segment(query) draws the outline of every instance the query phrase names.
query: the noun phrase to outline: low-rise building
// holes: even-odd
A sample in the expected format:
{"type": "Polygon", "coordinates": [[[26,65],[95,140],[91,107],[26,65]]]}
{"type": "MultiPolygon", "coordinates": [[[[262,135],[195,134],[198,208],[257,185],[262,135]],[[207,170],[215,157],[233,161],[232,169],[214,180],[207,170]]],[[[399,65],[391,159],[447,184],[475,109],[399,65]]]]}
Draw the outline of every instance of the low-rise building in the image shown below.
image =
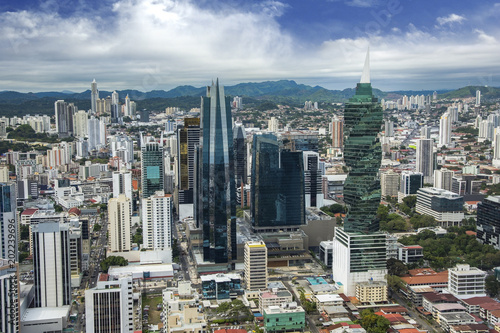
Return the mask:
{"type": "Polygon", "coordinates": [[[461,299],[486,296],[485,287],[486,272],[474,267],[471,267],[467,264],[458,264],[456,267],[449,270],[448,286],[449,292],[461,299]]]}
{"type": "Polygon", "coordinates": [[[415,209],[416,213],[429,215],[434,217],[439,226],[445,227],[454,226],[459,226],[464,218],[463,207],[464,202],[463,197],[450,191],[434,188],[422,188],[417,191],[417,200],[415,209]]]}
{"type": "Polygon", "coordinates": [[[259,295],[259,309],[262,314],[264,309],[273,306],[281,306],[284,304],[288,304],[292,302],[293,298],[292,294],[288,290],[284,289],[285,290],[267,291],[261,291],[259,295]]]}
{"type": "Polygon", "coordinates": [[[202,294],[204,299],[224,299],[235,298],[239,295],[243,295],[244,291],[241,284],[241,276],[238,274],[213,274],[209,275],[201,275],[202,287],[202,294]]]}
{"type": "Polygon", "coordinates": [[[263,309],[264,325],[266,332],[273,332],[302,331],[306,324],[305,312],[303,308],[299,306],[294,302],[285,304],[281,306],[271,306],[263,309]]]}
{"type": "Polygon", "coordinates": [[[370,280],[370,281],[356,283],[356,290],[355,295],[358,300],[362,303],[371,303],[386,302],[388,298],[387,297],[387,283],[384,281],[374,281],[370,280]]]}
{"type": "Polygon", "coordinates": [[[443,313],[439,315],[438,320],[441,327],[445,332],[449,332],[451,326],[462,325],[466,325],[475,324],[476,322],[473,316],[465,312],[456,312],[452,313],[443,313]]]}

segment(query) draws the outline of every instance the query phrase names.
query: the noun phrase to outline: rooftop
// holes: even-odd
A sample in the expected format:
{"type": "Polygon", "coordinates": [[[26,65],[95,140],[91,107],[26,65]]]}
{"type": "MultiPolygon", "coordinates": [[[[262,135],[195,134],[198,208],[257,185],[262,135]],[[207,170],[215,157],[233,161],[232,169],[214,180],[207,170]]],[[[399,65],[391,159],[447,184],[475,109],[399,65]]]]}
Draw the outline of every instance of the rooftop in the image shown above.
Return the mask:
{"type": "Polygon", "coordinates": [[[466,309],[463,305],[456,303],[442,303],[438,304],[435,304],[434,307],[437,310],[441,312],[443,311],[456,310],[460,310],[465,311],[466,309]]]}
{"type": "Polygon", "coordinates": [[[21,320],[25,322],[28,321],[38,321],[63,318],[68,316],[70,311],[71,306],[62,306],[60,307],[50,307],[32,308],[28,308],[25,312],[21,320]]]}

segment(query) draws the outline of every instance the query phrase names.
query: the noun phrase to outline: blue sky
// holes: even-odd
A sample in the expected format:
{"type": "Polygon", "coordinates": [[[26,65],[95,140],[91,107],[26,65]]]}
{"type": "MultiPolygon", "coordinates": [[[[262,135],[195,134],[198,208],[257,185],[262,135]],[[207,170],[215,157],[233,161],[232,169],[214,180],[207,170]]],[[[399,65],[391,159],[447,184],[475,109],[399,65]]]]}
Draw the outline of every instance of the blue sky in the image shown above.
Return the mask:
{"type": "Polygon", "coordinates": [[[450,89],[470,85],[500,86],[500,1],[402,0],[292,0],[288,1],[198,0],[51,0],[47,1],[7,0],[0,3],[0,90],[34,91],[65,90],[81,91],[88,89],[93,78],[97,80],[100,90],[135,89],[145,91],[170,88],[186,84],[202,87],[218,76],[223,84],[285,79],[293,79],[300,83],[323,86],[330,89],[354,87],[361,74],[366,49],[370,46],[373,86],[384,90],[419,89],[450,89]]]}

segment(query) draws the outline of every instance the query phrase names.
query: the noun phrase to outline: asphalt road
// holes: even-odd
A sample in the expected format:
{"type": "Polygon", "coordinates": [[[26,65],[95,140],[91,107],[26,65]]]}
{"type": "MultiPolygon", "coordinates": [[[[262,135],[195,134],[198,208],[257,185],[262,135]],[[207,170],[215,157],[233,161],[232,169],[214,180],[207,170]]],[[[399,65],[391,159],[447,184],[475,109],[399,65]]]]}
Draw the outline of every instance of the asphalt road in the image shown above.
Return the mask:
{"type": "Polygon", "coordinates": [[[426,330],[429,332],[442,332],[442,330],[437,326],[433,326],[426,320],[422,318],[420,313],[417,310],[410,306],[407,306],[407,301],[401,298],[399,294],[393,291],[392,293],[392,297],[397,303],[406,308],[407,308],[412,319],[413,319],[419,324],[421,328],[426,330]]]}

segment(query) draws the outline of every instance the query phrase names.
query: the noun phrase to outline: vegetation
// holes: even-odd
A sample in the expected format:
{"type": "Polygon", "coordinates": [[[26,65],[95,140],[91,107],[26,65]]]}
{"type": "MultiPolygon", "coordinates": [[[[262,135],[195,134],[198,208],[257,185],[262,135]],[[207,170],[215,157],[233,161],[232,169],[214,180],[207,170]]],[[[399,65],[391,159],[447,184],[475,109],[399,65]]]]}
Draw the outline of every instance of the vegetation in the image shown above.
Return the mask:
{"type": "Polygon", "coordinates": [[[401,261],[397,259],[391,258],[387,261],[387,267],[389,276],[390,275],[394,275],[400,277],[408,273],[408,269],[406,265],[401,261]]]}
{"type": "Polygon", "coordinates": [[[135,234],[132,237],[132,242],[138,244],[143,244],[143,229],[139,227],[136,230],[135,234]]]}
{"type": "Polygon", "coordinates": [[[320,208],[322,211],[330,216],[334,217],[335,215],[339,213],[343,214],[346,213],[346,207],[342,205],[338,204],[334,204],[329,206],[324,206],[320,208]]]}
{"type": "Polygon", "coordinates": [[[377,217],[380,221],[380,229],[390,232],[395,232],[408,231],[409,227],[407,222],[401,215],[394,213],[389,214],[390,210],[389,206],[379,205],[377,212],[377,217]]]}
{"type": "Polygon", "coordinates": [[[95,223],[93,227],[93,232],[99,232],[102,228],[102,226],[100,224],[96,223],[95,223]]]}
{"type": "Polygon", "coordinates": [[[23,240],[29,241],[29,226],[27,225],[21,225],[20,228],[20,239],[23,240]]]}
{"type": "Polygon", "coordinates": [[[29,145],[25,143],[12,143],[8,141],[0,141],[0,154],[4,154],[10,150],[14,151],[27,152],[31,150],[30,145],[29,145]]]}
{"type": "Polygon", "coordinates": [[[387,332],[388,328],[389,328],[390,324],[389,320],[382,316],[375,315],[373,309],[366,309],[361,312],[360,317],[361,317],[360,322],[361,326],[369,333],[383,333],[387,332]]]}
{"type": "Polygon", "coordinates": [[[460,133],[465,133],[474,135],[478,135],[479,133],[479,129],[477,129],[471,126],[466,126],[462,127],[459,127],[453,130],[453,132],[460,133]]]}
{"type": "Polygon", "coordinates": [[[316,311],[317,309],[317,304],[307,299],[306,299],[305,295],[303,291],[300,291],[300,301],[302,306],[306,312],[308,314],[309,314],[316,311]]]}
{"type": "Polygon", "coordinates": [[[398,241],[405,245],[419,245],[423,247],[424,256],[424,260],[428,262],[431,267],[438,270],[449,268],[454,266],[458,263],[467,263],[474,267],[477,267],[484,270],[488,270],[500,265],[500,252],[490,245],[484,245],[478,242],[475,236],[464,233],[471,228],[468,226],[465,227],[453,228],[446,234],[442,237],[436,237],[435,233],[429,230],[425,230],[416,235],[402,237],[398,241]]]}
{"type": "Polygon", "coordinates": [[[127,266],[128,264],[128,260],[120,256],[110,256],[105,259],[100,263],[101,269],[104,273],[108,272],[109,267],[114,266],[127,266]]]}
{"type": "Polygon", "coordinates": [[[36,133],[34,129],[28,124],[24,124],[19,126],[15,129],[8,133],[8,139],[14,139],[20,141],[26,141],[30,142],[37,141],[53,143],[59,142],[57,136],[50,136],[45,133],[36,133]]]}
{"type": "Polygon", "coordinates": [[[485,286],[485,288],[488,294],[492,297],[497,297],[500,291],[500,283],[495,276],[496,275],[490,275],[486,277],[485,286]]]}

